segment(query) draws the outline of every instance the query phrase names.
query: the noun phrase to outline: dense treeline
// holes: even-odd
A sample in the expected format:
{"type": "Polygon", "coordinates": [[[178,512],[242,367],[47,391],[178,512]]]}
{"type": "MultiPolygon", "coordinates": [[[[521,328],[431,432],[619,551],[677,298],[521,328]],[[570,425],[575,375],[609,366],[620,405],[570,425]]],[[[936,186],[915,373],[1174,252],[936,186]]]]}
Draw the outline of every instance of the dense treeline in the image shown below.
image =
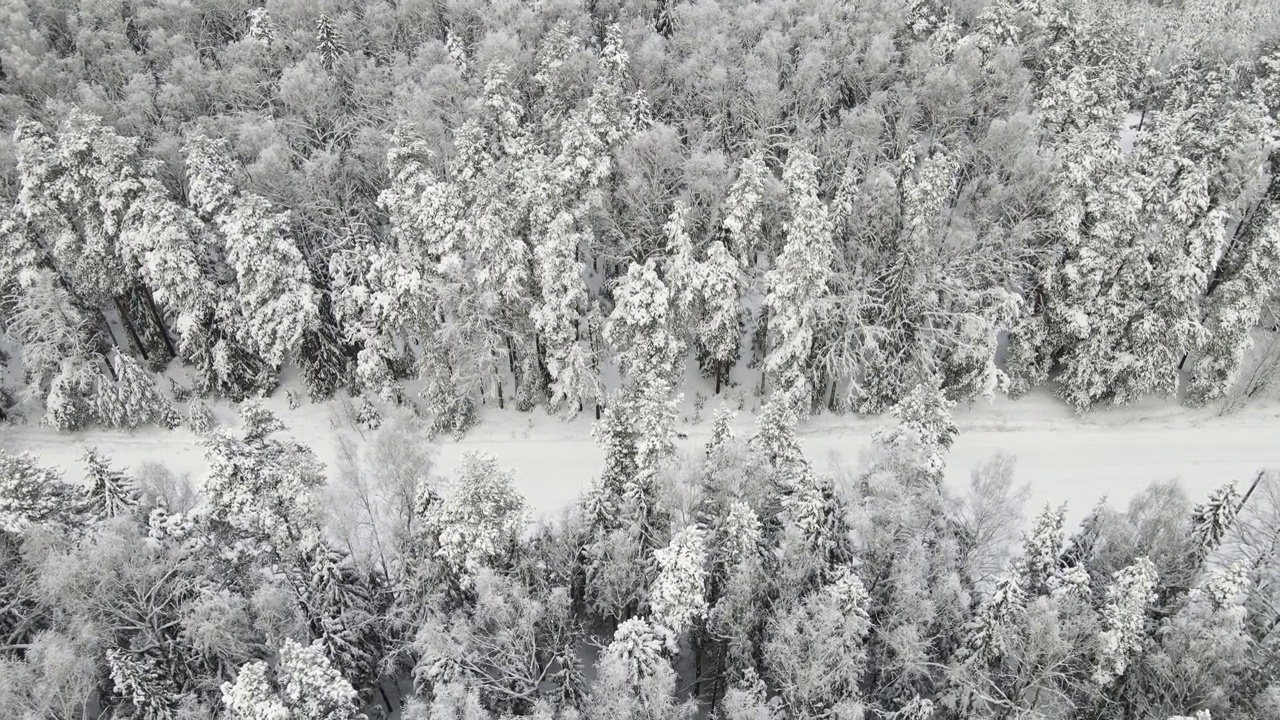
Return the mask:
{"type": "Polygon", "coordinates": [[[0,12],[0,120],[13,141],[1,146],[0,319],[24,386],[57,428],[176,421],[148,370],[187,368],[176,394],[244,398],[272,389],[284,367],[297,367],[316,398],[344,387],[410,401],[439,429],[465,429],[480,404],[599,412],[620,383],[659,404],[686,386],[686,358],[694,359],[716,387],[750,382],[761,395],[781,389],[800,409],[882,411],[919,382],[941,386],[953,400],[1054,382],[1077,408],[1178,392],[1193,404],[1254,392],[1272,382],[1280,352],[1275,331],[1280,250],[1274,123],[1280,103],[1280,26],[1270,2],[1091,0],[874,0],[483,2],[479,0],[275,1],[25,0],[0,12]],[[1243,362],[1256,335],[1265,339],[1261,360],[1243,362]]]}
{"type": "Polygon", "coordinates": [[[209,468],[200,490],[156,464],[126,475],[90,449],[85,483],[70,483],[29,456],[0,453],[0,718],[222,718],[236,720],[468,719],[524,716],[589,720],[688,720],[1070,718],[1143,719],[1190,715],[1262,720],[1280,716],[1280,475],[1241,478],[1194,505],[1174,483],[1150,486],[1122,512],[1100,502],[1074,532],[1064,528],[1064,508],[1047,507],[1020,533],[1025,511],[1010,457],[998,456],[974,470],[971,489],[960,495],[942,483],[942,469],[955,432],[941,391],[921,387],[895,408],[901,424],[879,431],[859,464],[820,475],[798,449],[792,410],[772,402],[751,438],[736,437],[724,412],[704,452],[674,454],[670,434],[640,437],[603,430],[606,463],[598,483],[556,522],[532,524],[510,473],[489,456],[470,454],[451,478],[437,477],[422,421],[403,410],[340,455],[336,486],[322,493],[324,471],[308,448],[278,435],[279,421],[255,403],[244,403],[240,430],[210,429],[204,439],[209,468]]]}

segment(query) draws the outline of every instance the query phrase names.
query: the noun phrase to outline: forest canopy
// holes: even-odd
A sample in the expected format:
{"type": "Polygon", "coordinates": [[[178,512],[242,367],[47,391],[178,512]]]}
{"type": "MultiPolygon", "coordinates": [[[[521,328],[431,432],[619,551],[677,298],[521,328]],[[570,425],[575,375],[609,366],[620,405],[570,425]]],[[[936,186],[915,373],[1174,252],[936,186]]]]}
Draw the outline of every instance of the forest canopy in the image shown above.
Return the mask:
{"type": "Polygon", "coordinates": [[[606,424],[599,438],[607,451],[598,481],[558,517],[534,522],[509,470],[488,454],[472,453],[442,478],[418,417],[400,409],[361,442],[344,443],[328,484],[312,450],[281,433],[282,424],[256,402],[243,403],[239,430],[211,429],[202,438],[209,469],[200,486],[154,462],[124,473],[96,449],[85,452],[83,479],[45,468],[32,455],[0,452],[0,720],[123,718],[213,720],[489,720],[524,717],[552,720],[968,720],[978,718],[1271,720],[1280,712],[1280,472],[1239,479],[1193,500],[1174,482],[1150,485],[1122,509],[1099,501],[1076,529],[1064,526],[1065,506],[1028,507],[1010,456],[998,455],[975,468],[968,489],[942,481],[954,429],[940,390],[898,405],[899,425],[877,430],[865,456],[822,473],[800,450],[792,412],[774,402],[747,436],[735,435],[729,412],[718,413],[709,443],[682,453],[606,424]]]}
{"type": "Polygon", "coordinates": [[[1078,528],[1066,528],[1063,507],[1026,508],[1009,456],[976,467],[967,490],[943,483],[958,402],[1050,388],[1079,411],[1156,396],[1228,408],[1280,384],[1280,4],[1261,0],[8,0],[0,19],[0,420],[35,418],[58,430],[187,426],[200,440],[208,470],[198,483],[154,463],[127,470],[87,447],[82,478],[0,447],[0,720],[111,718],[181,720],[695,720],[1274,719],[1280,713],[1280,475],[1231,478],[1207,497],[1190,498],[1174,483],[1153,484],[1122,509],[1100,500],[1078,528]],[[467,431],[487,408],[591,415],[605,462],[589,491],[557,518],[534,520],[509,468],[480,452],[441,474],[427,438],[467,431]],[[343,443],[328,469],[260,401],[282,386],[290,402],[352,396],[364,442],[343,443]],[[808,413],[890,413],[864,457],[824,473],[802,451],[795,429],[808,413]],[[705,448],[676,450],[681,395],[698,388],[757,395],[755,432],[737,437],[728,412],[717,413],[705,448]],[[213,407],[238,404],[239,423],[219,426],[213,407]]]}
{"type": "Polygon", "coordinates": [[[747,0],[440,1],[17,0],[0,13],[0,318],[12,379],[0,407],[28,399],[58,428],[176,423],[170,400],[214,396],[240,400],[273,390],[287,368],[297,368],[315,399],[343,388],[411,404],[439,430],[463,431],[483,405],[572,414],[624,401],[662,405],[700,370],[713,385],[788,396],[798,411],[885,411],[919,384],[939,386],[954,401],[1048,385],[1079,410],[1156,395],[1230,404],[1273,386],[1280,353],[1277,325],[1280,228],[1274,205],[1275,118],[1280,102],[1280,22],[1273,2],[1111,0],[747,0]],[[181,378],[177,395],[155,384],[159,371],[181,378]]]}

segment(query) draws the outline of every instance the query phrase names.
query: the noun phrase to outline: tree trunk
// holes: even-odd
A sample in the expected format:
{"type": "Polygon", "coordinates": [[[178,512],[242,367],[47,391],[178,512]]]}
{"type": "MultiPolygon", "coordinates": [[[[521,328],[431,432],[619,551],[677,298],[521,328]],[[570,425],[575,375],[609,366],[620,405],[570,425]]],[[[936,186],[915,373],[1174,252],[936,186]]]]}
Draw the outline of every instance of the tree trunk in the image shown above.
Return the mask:
{"type": "Polygon", "coordinates": [[[1256,229],[1274,209],[1274,203],[1280,200],[1280,152],[1276,152],[1269,159],[1270,170],[1271,175],[1264,195],[1249,213],[1244,216],[1228,244],[1224,249],[1208,283],[1204,294],[1206,298],[1210,297],[1222,281],[1237,243],[1242,237],[1253,235],[1256,229]]]}
{"type": "Polygon", "coordinates": [[[177,357],[176,350],[169,335],[162,317],[155,303],[151,292],[144,287],[140,291],[155,325],[170,357],[177,357]]]}
{"type": "Polygon", "coordinates": [[[132,343],[144,360],[148,360],[148,354],[146,348],[137,332],[123,303],[117,295],[113,301],[121,320],[132,343]]]}

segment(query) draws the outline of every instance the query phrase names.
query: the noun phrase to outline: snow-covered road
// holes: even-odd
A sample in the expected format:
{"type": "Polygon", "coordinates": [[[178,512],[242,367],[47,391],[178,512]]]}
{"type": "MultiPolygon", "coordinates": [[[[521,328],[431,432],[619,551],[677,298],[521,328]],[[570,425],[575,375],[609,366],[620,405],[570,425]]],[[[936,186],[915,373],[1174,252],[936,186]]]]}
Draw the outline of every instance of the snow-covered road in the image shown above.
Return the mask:
{"type": "MultiPolygon", "coordinates": [[[[1073,428],[961,432],[948,459],[947,478],[956,487],[966,487],[973,468],[1000,451],[1016,456],[1015,478],[1032,489],[1027,508],[1033,512],[1047,503],[1068,502],[1068,522],[1074,524],[1105,494],[1113,505],[1122,505],[1149,483],[1177,478],[1194,500],[1220,485],[1234,480],[1245,485],[1263,467],[1280,467],[1280,422],[1252,427],[1236,428],[1226,434],[1198,428],[1155,428],[1129,427],[1122,429],[1073,428]]],[[[552,512],[573,500],[599,470],[604,453],[587,438],[574,440],[561,438],[555,440],[517,439],[498,442],[468,441],[441,445],[441,467],[454,468],[466,451],[481,450],[495,454],[504,466],[515,469],[523,492],[535,509],[552,512]]],[[[819,467],[828,467],[833,455],[852,465],[870,441],[869,428],[856,431],[811,433],[802,437],[802,447],[819,467]]],[[[680,444],[691,447],[702,438],[693,438],[680,444]]]]}
{"type": "MultiPolygon", "coordinates": [[[[1016,456],[1016,481],[1030,486],[1029,513],[1047,503],[1068,502],[1068,522],[1075,524],[1102,495],[1119,507],[1151,482],[1178,479],[1192,498],[1197,500],[1219,485],[1231,481],[1246,484],[1260,468],[1280,468],[1280,406],[1253,407],[1226,417],[1158,401],[1078,417],[1052,397],[1041,395],[1014,401],[1003,399],[956,411],[956,421],[961,430],[948,461],[947,479],[959,489],[967,485],[971,469],[1000,451],[1016,456]]],[[[439,444],[439,468],[446,473],[455,468],[466,451],[492,452],[504,466],[514,469],[519,487],[537,513],[553,513],[573,501],[599,471],[604,455],[591,439],[588,417],[567,423],[546,416],[511,414],[489,416],[462,441],[442,440],[439,444]]],[[[39,452],[45,464],[63,468],[71,479],[84,472],[79,456],[85,445],[96,445],[122,466],[135,467],[150,459],[199,478],[206,467],[198,437],[184,430],[61,434],[30,425],[0,429],[0,446],[39,452]]],[[[871,430],[885,419],[821,415],[799,428],[805,453],[822,469],[837,456],[851,466],[870,441],[871,430]]],[[[298,439],[312,446],[325,464],[333,464],[338,421],[332,407],[306,405],[293,411],[274,399],[268,402],[298,439]]],[[[707,442],[709,422],[681,427],[689,435],[678,444],[692,450],[707,442]]],[[[734,425],[739,432],[751,433],[751,418],[743,414],[734,425]]],[[[220,408],[220,417],[232,422],[231,408],[220,408]]]]}

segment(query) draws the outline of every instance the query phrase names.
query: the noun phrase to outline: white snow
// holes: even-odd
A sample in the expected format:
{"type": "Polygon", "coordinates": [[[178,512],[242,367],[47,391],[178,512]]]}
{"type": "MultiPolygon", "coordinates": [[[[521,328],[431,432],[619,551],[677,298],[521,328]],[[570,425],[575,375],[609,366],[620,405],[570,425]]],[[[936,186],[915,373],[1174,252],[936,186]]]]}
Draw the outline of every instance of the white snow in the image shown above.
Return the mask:
{"type": "MultiPolygon", "coordinates": [[[[1177,479],[1194,501],[1231,480],[1244,485],[1262,468],[1280,468],[1280,402],[1253,403],[1230,415],[1219,417],[1215,408],[1195,410],[1155,398],[1127,408],[1098,410],[1082,417],[1044,390],[1015,401],[1002,397],[955,410],[955,421],[961,431],[948,458],[946,477],[958,490],[966,487],[972,468],[999,451],[1016,456],[1016,481],[1030,486],[1029,516],[1047,503],[1068,502],[1067,527],[1073,527],[1102,495],[1118,508],[1152,482],[1177,479]]],[[[590,411],[567,423],[537,410],[531,413],[486,411],[480,424],[459,441],[444,437],[437,441],[440,472],[452,473],[466,451],[486,451],[515,472],[516,485],[537,515],[551,515],[575,500],[601,469],[603,454],[590,437],[590,411]]],[[[135,468],[147,460],[161,462],[173,470],[200,479],[206,467],[199,438],[185,429],[62,433],[34,425],[0,427],[0,448],[37,451],[44,465],[62,468],[73,481],[85,470],[80,455],[84,446],[94,444],[122,468],[135,468]]],[[[853,467],[876,425],[893,423],[892,418],[823,414],[806,421],[799,430],[803,448],[820,469],[838,461],[853,467]]],[[[314,448],[321,460],[332,467],[339,433],[355,433],[338,401],[289,409],[283,389],[265,402],[286,423],[292,436],[314,448]]],[[[681,422],[677,430],[688,435],[676,443],[681,449],[697,450],[710,438],[710,420],[722,399],[709,398],[699,423],[681,422]]],[[[754,421],[749,404],[736,418],[735,432],[751,434],[754,421]]],[[[215,406],[220,423],[234,423],[234,410],[224,402],[215,406]]]]}

